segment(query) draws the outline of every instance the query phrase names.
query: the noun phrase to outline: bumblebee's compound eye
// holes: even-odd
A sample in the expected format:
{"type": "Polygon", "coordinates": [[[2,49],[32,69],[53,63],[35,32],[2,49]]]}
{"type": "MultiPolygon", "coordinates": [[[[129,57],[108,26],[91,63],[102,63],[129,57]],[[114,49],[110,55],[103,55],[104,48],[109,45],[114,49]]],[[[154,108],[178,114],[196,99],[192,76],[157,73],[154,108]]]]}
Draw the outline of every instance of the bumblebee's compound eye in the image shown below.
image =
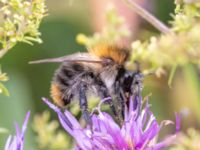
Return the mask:
{"type": "Polygon", "coordinates": [[[103,58],[103,65],[105,66],[113,64],[114,62],[112,58],[103,58]]]}
{"type": "Polygon", "coordinates": [[[135,73],[133,76],[132,89],[135,93],[137,90],[137,92],[141,91],[143,87],[142,82],[142,81],[144,77],[144,75],[140,73],[135,73]]]}
{"type": "Polygon", "coordinates": [[[138,73],[137,73],[133,75],[134,80],[133,84],[139,84],[142,80],[142,76],[138,73]]]}
{"type": "Polygon", "coordinates": [[[131,91],[131,89],[133,81],[133,72],[127,71],[126,72],[124,75],[124,79],[123,77],[122,81],[124,92],[126,92],[130,93],[131,91]]]}

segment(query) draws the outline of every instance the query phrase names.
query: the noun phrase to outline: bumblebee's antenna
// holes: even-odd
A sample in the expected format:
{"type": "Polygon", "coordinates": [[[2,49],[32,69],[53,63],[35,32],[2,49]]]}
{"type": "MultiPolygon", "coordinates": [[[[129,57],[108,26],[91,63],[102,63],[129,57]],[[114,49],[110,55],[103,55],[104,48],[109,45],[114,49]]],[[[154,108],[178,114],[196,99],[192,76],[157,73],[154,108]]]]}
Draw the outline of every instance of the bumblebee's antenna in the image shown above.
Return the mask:
{"type": "Polygon", "coordinates": [[[136,67],[136,71],[137,73],[141,72],[141,66],[139,62],[140,61],[135,60],[134,63],[136,67]]]}
{"type": "Polygon", "coordinates": [[[61,58],[51,58],[49,59],[41,59],[43,60],[30,61],[29,64],[34,64],[45,63],[58,62],[63,62],[63,59],[61,58]]]}
{"type": "Polygon", "coordinates": [[[50,58],[39,60],[34,61],[30,61],[29,64],[33,64],[48,63],[54,63],[69,62],[80,62],[95,63],[100,63],[104,62],[102,60],[90,55],[91,54],[85,53],[76,53],[74,54],[73,54],[61,57],[55,58],[50,58]]]}
{"type": "Polygon", "coordinates": [[[79,62],[94,63],[102,63],[102,61],[90,60],[60,60],[54,59],[56,60],[52,59],[45,59],[41,60],[31,61],[27,64],[33,64],[48,63],[54,63],[69,62],[79,62]]]}

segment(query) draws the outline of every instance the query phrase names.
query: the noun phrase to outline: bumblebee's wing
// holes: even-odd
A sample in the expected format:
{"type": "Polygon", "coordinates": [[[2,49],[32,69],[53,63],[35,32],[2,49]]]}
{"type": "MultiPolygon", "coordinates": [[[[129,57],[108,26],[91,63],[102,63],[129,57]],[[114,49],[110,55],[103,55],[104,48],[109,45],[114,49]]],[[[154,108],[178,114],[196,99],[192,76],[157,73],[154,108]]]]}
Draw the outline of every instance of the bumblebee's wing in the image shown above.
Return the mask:
{"type": "Polygon", "coordinates": [[[74,54],[73,54],[61,57],[55,58],[41,59],[43,60],[30,61],[29,64],[35,64],[44,63],[48,63],[55,62],[53,63],[69,62],[81,62],[96,63],[102,63],[103,61],[99,58],[92,55],[88,53],[76,53],[74,54]]]}

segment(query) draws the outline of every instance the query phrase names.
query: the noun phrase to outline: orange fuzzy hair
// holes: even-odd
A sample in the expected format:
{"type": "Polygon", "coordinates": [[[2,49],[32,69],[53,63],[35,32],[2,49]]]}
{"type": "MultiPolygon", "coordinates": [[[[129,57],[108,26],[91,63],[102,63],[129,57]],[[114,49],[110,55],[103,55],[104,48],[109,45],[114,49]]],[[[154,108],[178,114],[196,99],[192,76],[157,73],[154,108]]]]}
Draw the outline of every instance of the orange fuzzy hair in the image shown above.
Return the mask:
{"type": "Polygon", "coordinates": [[[126,49],[116,46],[109,46],[105,45],[101,44],[103,45],[96,46],[90,49],[89,48],[89,52],[101,58],[110,58],[112,59],[117,63],[121,65],[127,60],[129,55],[129,51],[126,49]]]}
{"type": "Polygon", "coordinates": [[[53,100],[58,106],[63,107],[64,105],[64,104],[61,98],[61,94],[60,89],[58,85],[54,83],[52,83],[51,86],[51,93],[50,91],[51,95],[51,98],[52,96],[53,100]]]}

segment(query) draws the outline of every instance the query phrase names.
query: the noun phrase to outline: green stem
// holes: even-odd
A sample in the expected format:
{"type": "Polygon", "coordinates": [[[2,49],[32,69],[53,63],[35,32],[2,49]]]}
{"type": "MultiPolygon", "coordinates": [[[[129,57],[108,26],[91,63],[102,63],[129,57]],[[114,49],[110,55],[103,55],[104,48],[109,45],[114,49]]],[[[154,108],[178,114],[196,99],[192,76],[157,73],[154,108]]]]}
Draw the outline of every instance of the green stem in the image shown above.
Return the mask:
{"type": "Polygon", "coordinates": [[[172,33],[172,32],[169,27],[168,27],[154,16],[148,12],[140,6],[135,2],[133,1],[135,0],[123,0],[125,3],[139,15],[151,24],[161,32],[166,33],[164,34],[168,33],[172,33]]]}
{"type": "Polygon", "coordinates": [[[10,42],[8,42],[6,47],[1,49],[0,50],[0,59],[14,46],[11,46],[10,42]]]}
{"type": "Polygon", "coordinates": [[[4,49],[1,49],[0,52],[0,58],[1,58],[6,54],[8,50],[4,49]]]}
{"type": "Polygon", "coordinates": [[[168,81],[168,86],[171,88],[172,81],[173,79],[177,68],[177,64],[174,64],[170,72],[170,75],[168,81]]]}

